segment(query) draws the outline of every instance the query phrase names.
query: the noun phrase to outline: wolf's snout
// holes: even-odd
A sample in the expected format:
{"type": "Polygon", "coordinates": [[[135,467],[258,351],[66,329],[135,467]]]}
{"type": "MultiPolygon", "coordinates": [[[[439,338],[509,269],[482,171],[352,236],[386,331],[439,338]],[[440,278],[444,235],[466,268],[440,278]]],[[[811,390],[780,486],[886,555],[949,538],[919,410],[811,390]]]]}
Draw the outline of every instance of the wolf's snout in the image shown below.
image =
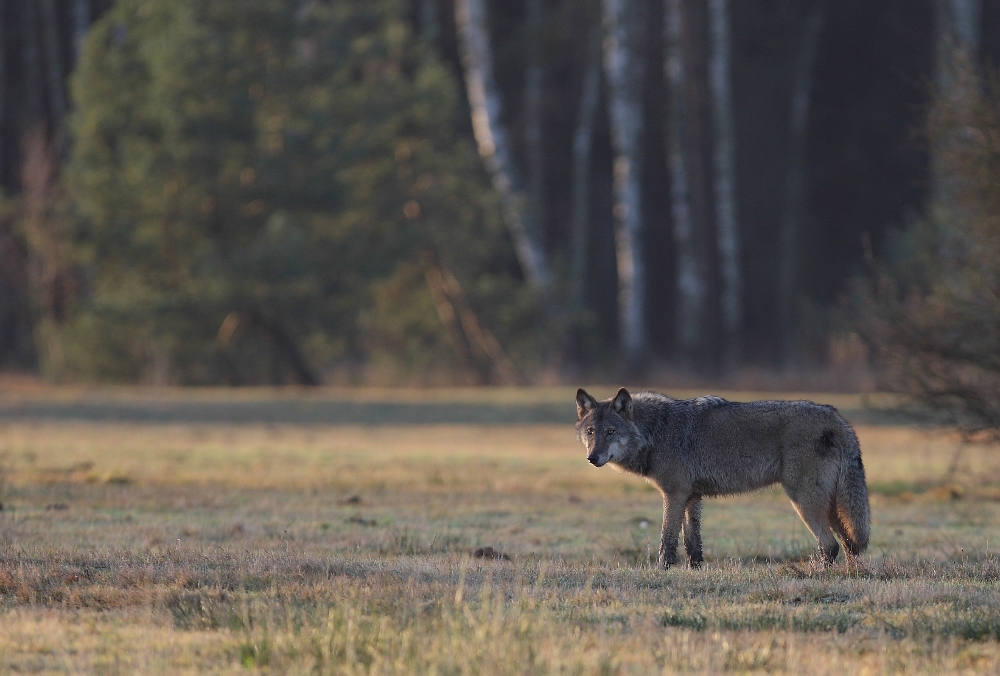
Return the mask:
{"type": "Polygon", "coordinates": [[[587,456],[587,458],[590,463],[596,467],[599,467],[603,465],[598,454],[594,453],[587,456]]]}

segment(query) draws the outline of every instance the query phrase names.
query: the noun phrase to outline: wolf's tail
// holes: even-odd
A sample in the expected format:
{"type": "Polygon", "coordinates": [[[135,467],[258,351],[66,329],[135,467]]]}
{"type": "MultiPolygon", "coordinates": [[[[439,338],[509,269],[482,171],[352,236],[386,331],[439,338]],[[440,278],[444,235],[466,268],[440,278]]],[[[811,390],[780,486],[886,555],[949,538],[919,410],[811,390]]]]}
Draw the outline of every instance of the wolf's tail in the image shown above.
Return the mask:
{"type": "Polygon", "coordinates": [[[857,438],[852,429],[845,423],[846,438],[842,450],[840,473],[837,489],[831,511],[831,520],[834,528],[842,538],[846,549],[852,556],[856,556],[866,549],[869,541],[870,521],[870,512],[865,472],[857,438]]]}

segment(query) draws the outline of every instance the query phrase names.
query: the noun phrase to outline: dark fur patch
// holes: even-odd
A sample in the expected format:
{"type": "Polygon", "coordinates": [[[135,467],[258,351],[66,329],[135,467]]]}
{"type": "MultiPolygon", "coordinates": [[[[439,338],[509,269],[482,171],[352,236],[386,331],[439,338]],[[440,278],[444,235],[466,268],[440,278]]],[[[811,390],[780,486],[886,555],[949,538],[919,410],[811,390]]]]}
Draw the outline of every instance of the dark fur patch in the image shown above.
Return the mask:
{"type": "Polygon", "coordinates": [[[828,457],[834,454],[835,436],[835,431],[828,429],[821,434],[815,448],[817,454],[822,457],[828,457]]]}
{"type": "Polygon", "coordinates": [[[715,481],[706,477],[705,479],[699,479],[692,482],[692,487],[695,492],[705,495],[718,495],[721,491],[719,484],[715,481]]]}

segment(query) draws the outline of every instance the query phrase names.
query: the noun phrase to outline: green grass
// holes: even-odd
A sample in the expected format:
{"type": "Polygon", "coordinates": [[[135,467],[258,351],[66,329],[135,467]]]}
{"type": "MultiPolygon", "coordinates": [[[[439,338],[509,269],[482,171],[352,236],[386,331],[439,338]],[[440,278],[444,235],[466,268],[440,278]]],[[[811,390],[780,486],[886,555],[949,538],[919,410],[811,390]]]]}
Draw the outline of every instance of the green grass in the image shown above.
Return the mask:
{"type": "Polygon", "coordinates": [[[25,391],[0,394],[0,671],[24,673],[523,673],[778,672],[789,673],[996,672],[1000,664],[1000,452],[991,446],[963,446],[948,433],[902,426],[846,396],[833,401],[857,421],[872,493],[873,537],[861,568],[821,568],[810,558],[815,543],[779,489],[705,503],[705,567],[655,570],[661,507],[659,495],[641,480],[588,466],[572,429],[572,389],[555,389],[400,392],[370,390],[153,392],[140,390],[25,391]],[[473,558],[469,553],[485,545],[508,554],[510,561],[473,558]],[[363,425],[344,418],[351,406],[364,408],[363,425]]]}

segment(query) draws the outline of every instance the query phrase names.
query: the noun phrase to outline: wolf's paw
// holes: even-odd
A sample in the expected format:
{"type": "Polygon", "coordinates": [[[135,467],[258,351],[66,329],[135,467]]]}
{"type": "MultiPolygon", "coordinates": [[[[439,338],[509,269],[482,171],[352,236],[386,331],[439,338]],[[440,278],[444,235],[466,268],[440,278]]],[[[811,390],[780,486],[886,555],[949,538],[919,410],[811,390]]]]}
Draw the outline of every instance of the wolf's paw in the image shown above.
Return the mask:
{"type": "Polygon", "coordinates": [[[661,556],[658,561],[658,566],[660,570],[665,570],[672,566],[676,565],[676,557],[669,558],[661,556]]]}
{"type": "Polygon", "coordinates": [[[819,555],[824,565],[829,566],[833,564],[839,552],[840,547],[836,542],[831,545],[823,546],[819,546],[819,555]]]}

